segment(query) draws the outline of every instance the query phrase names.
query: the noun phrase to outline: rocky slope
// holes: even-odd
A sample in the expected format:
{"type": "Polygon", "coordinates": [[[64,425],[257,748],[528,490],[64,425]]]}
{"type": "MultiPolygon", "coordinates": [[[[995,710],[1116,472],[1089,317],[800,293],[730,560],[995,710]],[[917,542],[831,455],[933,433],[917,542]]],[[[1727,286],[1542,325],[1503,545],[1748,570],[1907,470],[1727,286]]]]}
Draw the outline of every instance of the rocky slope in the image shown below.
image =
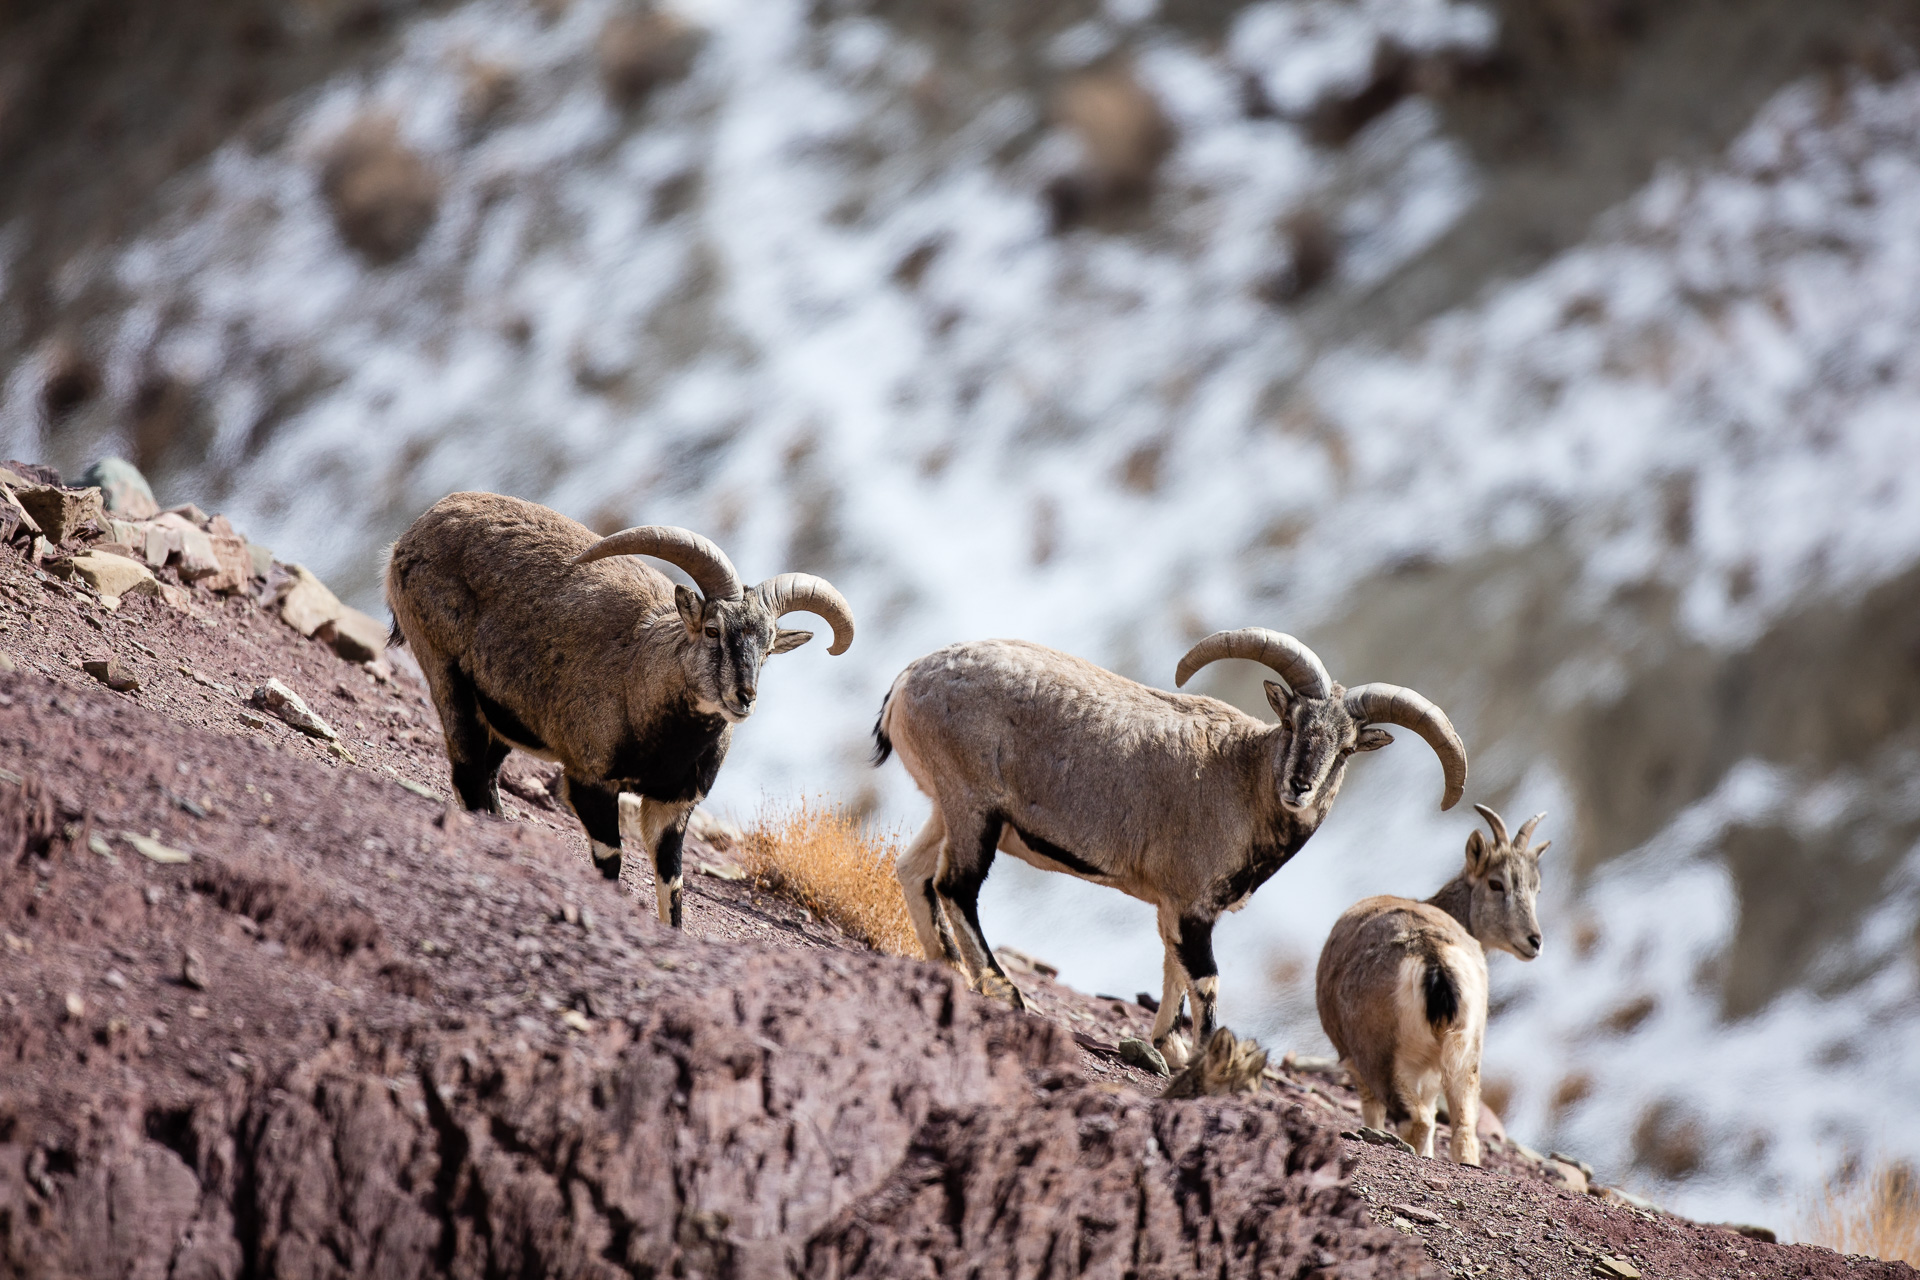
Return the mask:
{"type": "Polygon", "coordinates": [[[1430,1163],[1351,1139],[1353,1100],[1324,1077],[1281,1069],[1257,1097],[1157,1101],[1158,1081],[1114,1059],[1111,1044],[1146,1027],[1147,1009],[1028,976],[1042,1016],[1017,1015],[970,995],[943,968],[875,955],[735,876],[723,847],[696,840],[687,932],[657,926],[643,874],[612,886],[587,873],[582,841],[528,761],[508,765],[509,815],[473,817],[447,805],[437,735],[417,681],[303,635],[244,589],[223,595],[161,564],[166,591],[103,598],[82,574],[54,574],[111,532],[83,523],[64,546],[18,534],[0,558],[0,927],[0,1272],[14,1276],[810,1275],[1015,1274],[1342,1276],[1911,1275],[1907,1268],[1768,1243],[1578,1191],[1579,1175],[1495,1140],[1487,1171],[1430,1163]],[[332,744],[248,707],[247,692],[279,678],[341,733],[332,744]]]}

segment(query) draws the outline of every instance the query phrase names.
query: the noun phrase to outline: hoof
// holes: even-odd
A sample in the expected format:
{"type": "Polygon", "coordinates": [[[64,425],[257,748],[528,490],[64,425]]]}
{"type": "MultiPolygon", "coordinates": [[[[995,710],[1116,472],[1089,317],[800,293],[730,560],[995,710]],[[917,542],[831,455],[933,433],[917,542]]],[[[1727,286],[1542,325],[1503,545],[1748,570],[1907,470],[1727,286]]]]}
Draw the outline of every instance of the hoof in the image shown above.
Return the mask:
{"type": "Polygon", "coordinates": [[[1030,1012],[1032,1008],[1015,985],[1009,980],[997,974],[987,973],[982,975],[980,986],[980,994],[1006,1004],[1015,1011],[1030,1012]]]}
{"type": "Polygon", "coordinates": [[[1176,1032],[1154,1042],[1154,1047],[1159,1050],[1171,1071],[1178,1072],[1188,1064],[1191,1055],[1190,1049],[1184,1036],[1176,1032]]]}

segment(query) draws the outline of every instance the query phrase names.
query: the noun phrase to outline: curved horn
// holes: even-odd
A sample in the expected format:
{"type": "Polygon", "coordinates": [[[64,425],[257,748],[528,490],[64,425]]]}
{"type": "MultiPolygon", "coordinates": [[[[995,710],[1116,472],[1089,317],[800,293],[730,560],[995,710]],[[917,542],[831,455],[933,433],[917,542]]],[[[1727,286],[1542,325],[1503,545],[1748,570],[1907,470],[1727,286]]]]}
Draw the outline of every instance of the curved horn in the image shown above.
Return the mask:
{"type": "Polygon", "coordinates": [[[1442,810],[1450,809],[1462,797],[1468,772],[1468,760],[1464,745],[1445,714],[1432,702],[1413,690],[1389,684],[1368,684],[1346,691],[1344,706],[1362,724],[1383,723],[1392,724],[1415,731],[1431,746],[1442,763],[1445,782],[1442,810]]]}
{"type": "Polygon", "coordinates": [[[743,593],[739,577],[727,556],[710,540],[687,529],[671,526],[638,526],[604,537],[575,556],[571,563],[578,565],[617,555],[648,555],[675,565],[692,577],[704,595],[711,599],[736,600],[743,593]]]}
{"type": "Polygon", "coordinates": [[[1476,803],[1474,807],[1488,823],[1494,834],[1497,845],[1505,845],[1509,843],[1509,835],[1502,817],[1488,806],[1476,803]]]}
{"type": "Polygon", "coordinates": [[[1323,664],[1309,648],[1292,636],[1263,628],[1251,627],[1217,632],[1196,643],[1179,662],[1176,672],[1176,687],[1182,687],[1194,673],[1212,662],[1226,658],[1244,658],[1259,662],[1280,674],[1296,695],[1323,699],[1331,692],[1332,682],[1323,664]]]}
{"type": "Polygon", "coordinates": [[[828,621],[834,631],[834,641],[828,651],[831,655],[842,654],[850,645],[854,636],[854,623],[849,603],[829,582],[817,576],[803,573],[786,573],[767,580],[756,587],[755,591],[776,618],[788,612],[799,611],[811,612],[828,621]]]}
{"type": "Polygon", "coordinates": [[[1522,850],[1526,849],[1537,826],[1547,815],[1543,812],[1535,815],[1525,822],[1515,837],[1514,848],[1522,850]]]}

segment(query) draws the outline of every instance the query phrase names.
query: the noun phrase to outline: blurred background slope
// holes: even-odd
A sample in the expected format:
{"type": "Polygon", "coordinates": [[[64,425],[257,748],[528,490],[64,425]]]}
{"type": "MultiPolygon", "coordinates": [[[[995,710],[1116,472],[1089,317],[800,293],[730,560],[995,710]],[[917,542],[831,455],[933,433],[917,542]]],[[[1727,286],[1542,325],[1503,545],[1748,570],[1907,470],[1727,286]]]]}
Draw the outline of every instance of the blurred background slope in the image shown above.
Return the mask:
{"type": "MultiPolygon", "coordinates": [[[[598,527],[684,522],[721,540],[750,579],[789,569],[826,573],[856,602],[862,637],[849,658],[784,657],[714,796],[720,808],[824,789],[891,823],[924,812],[899,772],[864,768],[865,731],[894,671],[932,646],[985,634],[1030,636],[1164,686],[1183,647],[1214,627],[1267,624],[1305,637],[1341,680],[1411,683],[1448,707],[1475,756],[1470,798],[1549,817],[1547,954],[1531,966],[1495,960],[1489,1088],[1518,1138],[1587,1155],[1603,1172],[1703,1216],[1764,1216],[1863,1162],[1920,1156],[1920,342],[1920,23],[1892,0],[1270,0],[687,1],[669,10],[603,0],[11,1],[0,17],[0,449],[76,471],[107,450],[132,456],[167,501],[198,500],[376,610],[382,547],[451,489],[494,488],[550,502],[598,527]]],[[[1429,892],[1455,870],[1471,817],[1438,813],[1439,771],[1415,741],[1362,761],[1319,838],[1220,933],[1227,1019],[1283,1048],[1324,1049],[1311,1006],[1311,964],[1332,917],[1365,892],[1429,892]]],[[[1158,954],[1146,908],[1003,862],[988,887],[987,928],[1098,991],[1157,989],[1158,954]]],[[[1217,669],[1211,691],[1258,709],[1258,672],[1217,669]]]]}

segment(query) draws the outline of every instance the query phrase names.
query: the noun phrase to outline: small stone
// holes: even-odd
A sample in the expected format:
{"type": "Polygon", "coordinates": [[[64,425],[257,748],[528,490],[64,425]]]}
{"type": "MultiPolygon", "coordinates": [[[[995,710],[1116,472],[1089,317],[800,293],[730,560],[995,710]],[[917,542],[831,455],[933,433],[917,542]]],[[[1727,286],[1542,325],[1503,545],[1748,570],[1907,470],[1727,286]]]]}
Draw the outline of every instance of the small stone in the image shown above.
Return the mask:
{"type": "Polygon", "coordinates": [[[116,457],[107,457],[96,461],[81,477],[81,484],[100,488],[105,511],[128,520],[145,520],[159,513],[159,509],[150,485],[139,469],[126,460],[116,457]]]}
{"type": "Polygon", "coordinates": [[[163,894],[159,887],[155,885],[148,885],[144,890],[144,897],[149,906],[157,906],[161,901],[163,894]]]}
{"type": "Polygon", "coordinates": [[[129,831],[121,831],[120,837],[150,861],[161,864],[181,864],[190,861],[190,854],[162,843],[156,836],[145,836],[129,831]]]}
{"type": "Polygon", "coordinates": [[[1582,1169],[1561,1159],[1550,1157],[1544,1166],[1549,1179],[1561,1184],[1569,1191],[1576,1194],[1587,1194],[1589,1187],[1589,1177],[1582,1169]]]}
{"type": "Polygon", "coordinates": [[[273,558],[270,548],[249,542],[245,545],[253,579],[265,579],[272,568],[273,558]]]}
{"type": "Polygon", "coordinates": [[[102,835],[96,832],[89,835],[87,843],[90,851],[110,861],[117,861],[109,843],[102,835]]]}
{"type": "Polygon", "coordinates": [[[127,977],[117,969],[109,969],[103,979],[107,985],[117,990],[125,990],[128,984],[127,977]]]}
{"type": "Polygon", "coordinates": [[[262,729],[268,727],[268,721],[262,717],[246,711],[240,711],[239,716],[241,722],[249,728],[262,729]]]}
{"type": "Polygon", "coordinates": [[[194,503],[189,502],[167,508],[162,514],[177,516],[198,528],[204,528],[209,520],[207,514],[194,503]]]}
{"type": "Polygon", "coordinates": [[[309,707],[297,694],[277,679],[269,679],[265,684],[255,689],[251,699],[254,705],[272,713],[293,728],[305,734],[331,742],[338,742],[338,733],[309,707]]]}
{"type": "Polygon", "coordinates": [[[111,689],[121,692],[132,692],[140,689],[140,680],[116,658],[101,660],[88,660],[82,663],[85,672],[111,689]]]}
{"type": "Polygon", "coordinates": [[[77,992],[69,992],[65,994],[64,1005],[64,1011],[68,1020],[77,1021],[85,1017],[86,1009],[85,1002],[77,992]]]}
{"type": "Polygon", "coordinates": [[[356,763],[356,758],[344,745],[337,741],[329,741],[324,744],[324,749],[327,754],[349,764],[356,763]]]}
{"type": "Polygon", "coordinates": [[[1122,1060],[1139,1067],[1163,1078],[1171,1077],[1172,1072],[1163,1055],[1149,1041],[1136,1037],[1128,1037],[1120,1040],[1117,1047],[1122,1060]]]}
{"type": "Polygon", "coordinates": [[[187,1012],[190,1018],[204,1020],[210,1018],[211,1012],[208,1006],[193,1004],[188,1006],[187,1012]]]}
{"type": "Polygon", "coordinates": [[[0,651],[0,674],[14,674],[17,670],[17,665],[13,658],[4,651],[0,651]]]}
{"type": "Polygon", "coordinates": [[[203,991],[209,987],[204,969],[198,956],[192,951],[187,951],[183,958],[181,976],[183,983],[191,989],[203,991]]]}
{"type": "Polygon", "coordinates": [[[1363,1127],[1355,1131],[1350,1131],[1341,1135],[1373,1145],[1395,1148],[1411,1155],[1416,1150],[1397,1134],[1369,1127],[1363,1127]]]}
{"type": "Polygon", "coordinates": [[[1614,1256],[1603,1255],[1596,1259],[1593,1269],[1595,1274],[1618,1280],[1641,1280],[1641,1273],[1630,1261],[1614,1256]]]}
{"type": "Polygon", "coordinates": [[[1436,1225],[1442,1220],[1438,1214],[1420,1207],[1403,1203],[1393,1203],[1385,1207],[1411,1221],[1425,1225],[1436,1225]]]}
{"type": "Polygon", "coordinates": [[[586,1032],[590,1030],[591,1024],[587,1015],[577,1009],[569,1008],[560,1013],[560,1020],[569,1027],[580,1032],[586,1032]]]}

